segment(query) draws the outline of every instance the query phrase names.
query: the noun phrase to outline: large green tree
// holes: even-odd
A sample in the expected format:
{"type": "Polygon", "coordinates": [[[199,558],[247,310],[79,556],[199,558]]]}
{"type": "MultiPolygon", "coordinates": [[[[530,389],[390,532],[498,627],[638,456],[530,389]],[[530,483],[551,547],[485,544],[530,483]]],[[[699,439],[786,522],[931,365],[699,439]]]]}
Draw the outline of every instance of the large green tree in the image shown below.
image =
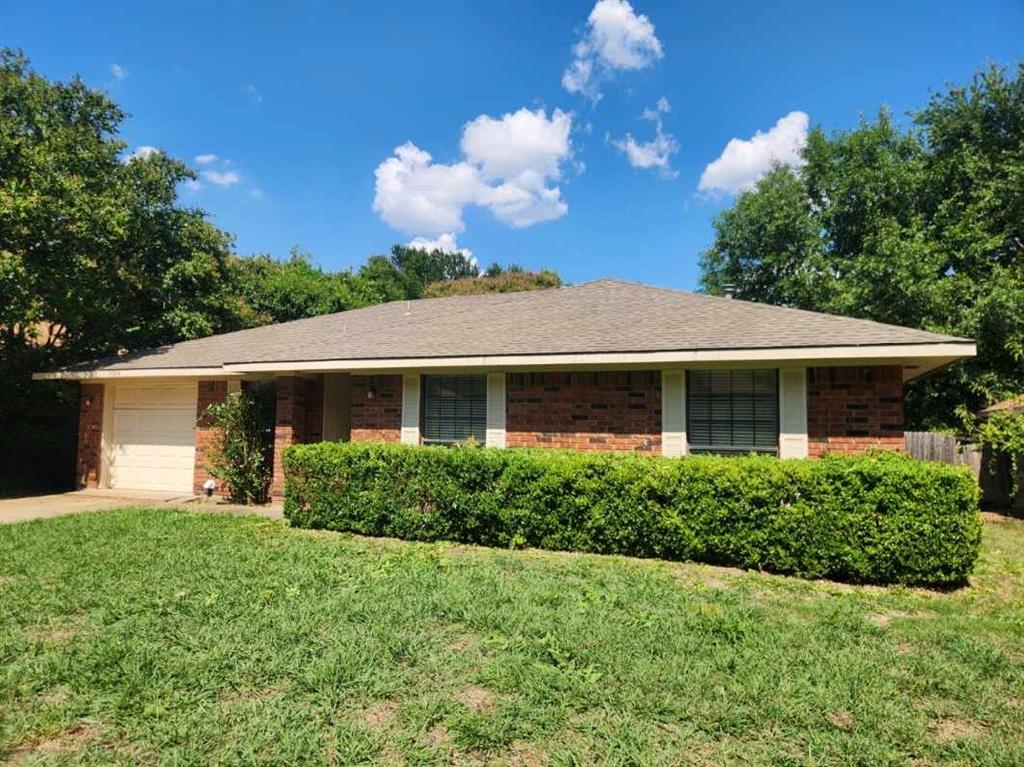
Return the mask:
{"type": "Polygon", "coordinates": [[[810,132],[800,168],[776,167],[715,220],[715,243],[702,256],[702,284],[709,293],[720,293],[731,284],[740,298],[867,318],[975,338],[978,342],[978,357],[915,383],[908,392],[907,417],[912,426],[954,426],[958,407],[972,408],[1024,390],[1024,67],[1011,73],[994,66],[980,73],[965,87],[953,86],[933,96],[905,130],[897,126],[885,110],[851,130],[827,134],[819,128],[810,132]]]}
{"type": "MultiPolygon", "coordinates": [[[[177,205],[177,186],[195,175],[186,166],[158,151],[125,158],[126,145],[116,135],[125,114],[104,94],[87,87],[79,78],[55,83],[35,73],[21,53],[0,50],[0,403],[0,440],[25,440],[26,420],[34,411],[60,407],[62,390],[29,383],[32,370],[203,335],[237,326],[242,321],[239,303],[228,291],[225,281],[230,238],[207,221],[202,211],[177,205]]],[[[0,444],[0,453],[8,461],[13,452],[0,444]]]]}

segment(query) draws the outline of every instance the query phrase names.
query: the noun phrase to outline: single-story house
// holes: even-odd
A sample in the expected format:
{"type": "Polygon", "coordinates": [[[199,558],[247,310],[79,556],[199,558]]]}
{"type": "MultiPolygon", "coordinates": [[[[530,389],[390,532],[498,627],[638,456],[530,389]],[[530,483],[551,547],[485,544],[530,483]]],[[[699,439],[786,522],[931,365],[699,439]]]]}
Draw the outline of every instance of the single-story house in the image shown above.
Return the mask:
{"type": "Polygon", "coordinates": [[[702,452],[765,452],[783,459],[904,447],[902,407],[904,383],[975,353],[973,341],[890,325],[608,279],[573,286],[529,292],[402,301],[193,340],[36,375],[40,378],[82,381],[77,478],[82,486],[199,492],[208,478],[202,453],[213,432],[201,417],[206,407],[239,387],[274,386],[276,402],[273,495],[282,493],[281,449],[290,444],[329,440],[374,441],[416,444],[449,443],[470,438],[497,448],[544,447],[622,451],[671,456],[702,452]]]}

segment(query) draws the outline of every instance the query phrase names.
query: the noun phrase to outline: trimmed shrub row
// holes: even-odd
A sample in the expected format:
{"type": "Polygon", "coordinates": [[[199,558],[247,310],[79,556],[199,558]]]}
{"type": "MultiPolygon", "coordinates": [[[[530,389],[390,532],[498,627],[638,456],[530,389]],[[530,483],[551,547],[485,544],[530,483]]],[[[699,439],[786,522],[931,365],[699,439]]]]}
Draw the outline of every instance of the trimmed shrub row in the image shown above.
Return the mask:
{"type": "Polygon", "coordinates": [[[498,547],[527,547],[707,562],[809,577],[825,577],[864,583],[952,585],[964,582],[977,560],[981,532],[976,481],[960,468],[887,454],[784,462],[770,457],[693,457],[674,459],[550,450],[420,447],[394,445],[323,443],[288,447],[283,458],[286,472],[285,515],[292,525],[424,541],[447,540],[498,547]]]}

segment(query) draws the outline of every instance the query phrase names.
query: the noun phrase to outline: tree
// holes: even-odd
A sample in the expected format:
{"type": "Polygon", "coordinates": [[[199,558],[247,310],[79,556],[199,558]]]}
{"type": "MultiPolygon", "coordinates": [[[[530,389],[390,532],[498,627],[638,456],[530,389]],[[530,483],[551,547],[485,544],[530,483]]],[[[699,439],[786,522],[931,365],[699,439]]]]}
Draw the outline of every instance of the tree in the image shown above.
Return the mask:
{"type": "Polygon", "coordinates": [[[424,297],[431,298],[459,295],[518,292],[559,287],[563,284],[558,274],[549,270],[542,270],[538,272],[528,272],[523,270],[503,271],[493,275],[490,268],[487,273],[478,277],[465,277],[460,279],[435,282],[426,286],[423,292],[424,297]]]}
{"type": "Polygon", "coordinates": [[[430,283],[478,276],[479,271],[475,264],[460,253],[443,251],[439,249],[428,250],[409,246],[395,245],[392,249],[390,261],[405,280],[410,299],[420,297],[425,286],[430,283]]]}
{"type": "Polygon", "coordinates": [[[912,384],[907,397],[907,421],[914,426],[955,426],[958,405],[972,409],[1024,389],[1024,75],[1022,64],[1013,76],[995,66],[978,74],[967,87],[949,87],[915,115],[911,129],[899,130],[886,110],[852,130],[826,135],[820,128],[810,132],[801,168],[775,168],[715,220],[715,242],[701,257],[703,289],[719,295],[731,283],[739,298],[843,314],[976,338],[979,356],[912,384]]]}
{"type": "Polygon", "coordinates": [[[366,303],[361,293],[357,280],[350,270],[327,272],[312,262],[312,255],[293,249],[288,260],[278,261],[265,254],[245,258],[233,257],[229,261],[232,280],[237,294],[252,313],[246,320],[251,325],[287,321],[346,310],[366,303]]]}
{"type": "MultiPolygon", "coordinates": [[[[54,83],[35,73],[22,53],[0,49],[0,402],[0,440],[25,440],[26,419],[35,412],[70,411],[68,390],[29,383],[33,370],[204,335],[237,327],[242,322],[240,302],[227,291],[226,270],[231,238],[210,224],[202,211],[177,205],[177,187],[195,174],[183,164],[159,152],[122,158],[126,145],[116,135],[125,114],[106,95],[88,88],[80,79],[54,83]]],[[[0,445],[0,454],[8,461],[15,452],[31,464],[50,466],[53,459],[0,445]]]]}

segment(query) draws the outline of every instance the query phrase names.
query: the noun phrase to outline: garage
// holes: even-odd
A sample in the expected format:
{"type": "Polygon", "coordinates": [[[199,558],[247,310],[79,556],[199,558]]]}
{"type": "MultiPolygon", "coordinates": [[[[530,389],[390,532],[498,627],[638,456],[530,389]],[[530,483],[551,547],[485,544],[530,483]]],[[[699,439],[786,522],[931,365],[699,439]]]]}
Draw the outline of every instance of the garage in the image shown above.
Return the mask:
{"type": "Polygon", "coordinates": [[[109,487],[125,489],[192,492],[194,470],[197,387],[195,381],[182,384],[121,384],[107,387],[112,399],[110,411],[111,443],[109,471],[109,487]]]}

